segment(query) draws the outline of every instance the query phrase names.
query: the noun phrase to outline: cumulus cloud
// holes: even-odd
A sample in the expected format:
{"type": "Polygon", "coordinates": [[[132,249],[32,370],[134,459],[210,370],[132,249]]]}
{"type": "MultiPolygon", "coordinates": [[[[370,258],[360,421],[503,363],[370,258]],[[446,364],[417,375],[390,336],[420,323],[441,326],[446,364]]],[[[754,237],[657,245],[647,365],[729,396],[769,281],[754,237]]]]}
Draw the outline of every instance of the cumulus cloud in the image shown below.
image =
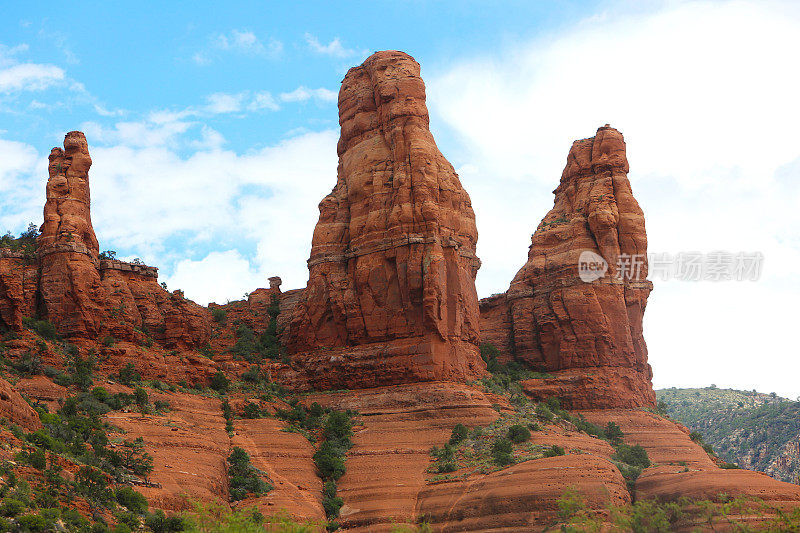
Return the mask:
{"type": "Polygon", "coordinates": [[[283,93],[280,95],[280,99],[285,102],[302,102],[314,99],[323,102],[336,102],[338,97],[337,93],[331,90],[323,88],[314,89],[310,89],[304,86],[301,86],[290,92],[283,93]]]}
{"type": "Polygon", "coordinates": [[[194,300],[204,305],[210,302],[224,303],[230,300],[238,299],[255,288],[264,285],[264,278],[253,271],[251,262],[235,249],[222,252],[212,252],[200,260],[185,259],[178,262],[173,273],[168,280],[168,286],[182,289],[186,295],[200,295],[194,300]],[[208,282],[213,279],[213,283],[208,282]]]}
{"type": "Polygon", "coordinates": [[[34,147],[22,142],[0,139],[0,229],[16,231],[22,229],[31,221],[39,221],[41,217],[47,166],[46,159],[41,158],[34,147]],[[38,190],[30,185],[34,183],[41,183],[42,187],[38,190]]]}
{"type": "Polygon", "coordinates": [[[234,29],[227,33],[214,34],[210,39],[208,46],[192,55],[192,60],[197,64],[203,66],[213,63],[213,58],[220,52],[235,53],[272,58],[278,58],[283,51],[283,42],[270,37],[265,43],[252,31],[234,29]]]}
{"type": "Polygon", "coordinates": [[[307,44],[311,50],[318,54],[327,55],[338,58],[344,58],[353,56],[359,53],[355,50],[350,48],[345,48],[338,37],[335,38],[326,44],[321,43],[317,37],[307,32],[304,36],[307,44]]]}
{"type": "Polygon", "coordinates": [[[17,91],[40,91],[59,83],[65,79],[65,73],[63,69],[53,65],[26,63],[9,66],[0,70],[0,92],[7,93],[17,91]]]}
{"type": "Polygon", "coordinates": [[[768,382],[780,393],[797,395],[800,391],[790,378],[776,375],[793,343],[785,316],[792,316],[787,303],[800,298],[800,283],[794,275],[800,251],[796,230],[800,223],[798,186],[800,149],[796,133],[800,110],[794,101],[800,89],[800,72],[790,67],[790,51],[800,49],[800,14],[793,4],[754,2],[677,2],[655,11],[591,17],[561,32],[495,53],[465,59],[427,79],[433,124],[446,124],[443,130],[455,137],[450,155],[472,197],[478,219],[480,255],[484,262],[477,281],[480,295],[502,291],[524,261],[532,230],[552,205],[552,198],[572,140],[593,135],[597,127],[609,122],[626,134],[633,189],[645,212],[651,252],[760,250],[765,254],[764,277],[759,283],[689,283],[657,281],[646,316],[646,332],[657,385],[704,384],[749,388],[768,382]]]}
{"type": "MultiPolygon", "coordinates": [[[[335,182],[336,154],[336,133],[332,131],[303,133],[257,151],[241,154],[221,149],[212,132],[207,146],[195,145],[197,151],[184,158],[179,150],[154,139],[150,145],[117,143],[107,146],[92,146],[93,220],[103,246],[135,250],[144,260],[163,267],[168,274],[172,265],[183,263],[182,270],[166,278],[171,287],[184,289],[188,297],[203,302],[238,297],[240,285],[248,290],[265,285],[268,275],[281,275],[289,287],[303,287],[307,279],[306,261],[317,213],[317,204],[335,182]],[[236,269],[241,268],[240,257],[248,261],[248,274],[239,276],[235,294],[226,293],[220,287],[230,275],[222,271],[200,283],[202,270],[196,271],[189,286],[183,284],[195,263],[206,265],[236,259],[236,269]],[[253,256],[209,255],[194,250],[228,249],[232,246],[258,250],[253,256]]],[[[97,140],[89,136],[90,145],[97,140]]]]}

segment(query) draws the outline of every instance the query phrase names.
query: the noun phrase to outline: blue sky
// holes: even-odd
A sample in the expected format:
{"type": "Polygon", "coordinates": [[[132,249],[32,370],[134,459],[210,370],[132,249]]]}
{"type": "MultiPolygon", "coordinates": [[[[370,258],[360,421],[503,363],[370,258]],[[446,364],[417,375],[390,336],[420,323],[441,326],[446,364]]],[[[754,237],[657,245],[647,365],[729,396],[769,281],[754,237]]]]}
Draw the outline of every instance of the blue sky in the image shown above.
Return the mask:
{"type": "Polygon", "coordinates": [[[645,211],[650,248],[652,252],[711,251],[761,251],[765,257],[764,276],[757,282],[695,283],[656,280],[644,324],[657,386],[711,384],[800,396],[796,379],[795,302],[800,301],[800,141],[799,75],[794,54],[800,47],[800,10],[794,1],[599,1],[587,2],[420,2],[276,3],[146,2],[121,7],[113,3],[10,3],[4,6],[4,24],[0,34],[0,230],[22,231],[29,221],[41,222],[47,155],[70,129],[85,131],[94,163],[91,172],[94,226],[102,247],[160,267],[161,279],[200,302],[233,300],[280,274],[285,289],[303,286],[318,202],[336,183],[337,93],[344,72],[378,49],[403,49],[422,64],[433,132],[442,152],[456,167],[476,209],[482,266],[477,279],[479,296],[503,291],[526,257],[532,231],[549,207],[572,140],[593,135],[597,127],[609,122],[626,134],[634,193],[645,211]]]}

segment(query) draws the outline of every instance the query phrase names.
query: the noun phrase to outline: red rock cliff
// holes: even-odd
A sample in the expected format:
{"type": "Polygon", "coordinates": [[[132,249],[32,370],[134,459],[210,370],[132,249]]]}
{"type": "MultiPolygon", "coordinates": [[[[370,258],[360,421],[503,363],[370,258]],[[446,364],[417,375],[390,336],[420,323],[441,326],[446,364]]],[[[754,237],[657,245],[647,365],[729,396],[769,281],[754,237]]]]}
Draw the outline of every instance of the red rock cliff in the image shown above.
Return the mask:
{"type": "Polygon", "coordinates": [[[642,331],[642,318],[652,285],[647,279],[647,243],[643,213],[634,197],[627,177],[628,163],[622,134],[609,126],[599,128],[595,137],[574,142],[555,195],[555,205],[544,218],[533,235],[527,262],[515,276],[505,296],[496,296],[482,304],[484,320],[483,328],[489,338],[501,346],[510,346],[514,356],[544,370],[556,373],[557,378],[530,383],[529,393],[560,396],[575,408],[624,407],[651,405],[655,400],[650,381],[652,376],[642,331]],[[579,259],[584,252],[593,252],[607,262],[608,270],[601,278],[586,283],[579,275],[579,259]]]}
{"type": "Polygon", "coordinates": [[[62,336],[96,342],[105,335],[137,343],[147,342],[147,336],[167,348],[191,348],[205,345],[210,337],[210,317],[205,309],[183,297],[179,292],[169,293],[158,284],[158,268],[112,260],[99,260],[99,246],[91,222],[89,172],[92,163],[84,133],[74,131],[66,135],[63,149],[54,147],[49,157],[49,175],[41,234],[37,241],[36,259],[26,258],[20,253],[0,248],[0,325],[20,331],[23,317],[39,316],[52,322],[62,336]]]}
{"type": "Polygon", "coordinates": [[[477,232],[471,202],[452,166],[439,151],[431,134],[419,64],[404,52],[388,51],[376,53],[346,74],[339,95],[341,135],[338,145],[339,162],[336,187],[320,203],[320,217],[313,236],[308,285],[294,311],[288,347],[305,366],[326,371],[314,373],[317,386],[362,386],[439,379],[467,380],[481,374],[482,364],[478,356],[479,311],[474,281],[480,263],[475,254],[477,232]]]}
{"type": "Polygon", "coordinates": [[[44,314],[66,335],[99,335],[108,316],[100,301],[105,296],[97,265],[99,247],[91,222],[90,209],[89,170],[92,163],[84,133],[75,131],[67,134],[64,143],[64,149],[54,147],[49,157],[49,175],[44,212],[44,221],[38,241],[38,253],[40,260],[40,272],[39,289],[44,314]]]}

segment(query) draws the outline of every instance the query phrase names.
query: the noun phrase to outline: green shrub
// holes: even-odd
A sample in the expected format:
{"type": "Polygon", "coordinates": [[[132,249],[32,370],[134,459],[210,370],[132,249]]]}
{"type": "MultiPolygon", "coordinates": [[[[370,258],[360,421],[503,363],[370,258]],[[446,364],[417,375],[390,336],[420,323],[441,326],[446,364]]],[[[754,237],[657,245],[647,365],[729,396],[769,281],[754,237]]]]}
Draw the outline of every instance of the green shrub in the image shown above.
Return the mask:
{"type": "Polygon", "coordinates": [[[326,516],[329,520],[334,519],[339,516],[339,512],[344,503],[342,499],[336,496],[337,488],[335,481],[325,481],[323,488],[323,499],[322,504],[326,514],[326,516]]]}
{"type": "Polygon", "coordinates": [[[188,528],[188,524],[180,517],[175,515],[166,516],[163,510],[159,509],[147,516],[145,520],[145,525],[155,533],[165,533],[180,532],[185,530],[188,528]]]}
{"type": "Polygon", "coordinates": [[[140,523],[140,513],[135,512],[131,511],[122,511],[118,510],[114,515],[117,520],[119,525],[121,525],[129,530],[135,530],[139,529],[140,523]]]}
{"type": "Polygon", "coordinates": [[[469,434],[468,428],[462,424],[459,423],[453,428],[449,442],[451,444],[457,444],[461,442],[467,438],[469,434]]]}
{"type": "Polygon", "coordinates": [[[562,495],[557,502],[559,511],[558,512],[559,517],[563,520],[569,520],[579,512],[585,508],[585,503],[582,497],[575,487],[569,487],[562,495]]]}
{"type": "Polygon", "coordinates": [[[82,466],[75,475],[75,484],[77,491],[94,501],[103,504],[110,502],[114,499],[113,491],[108,488],[108,480],[105,474],[98,469],[90,466],[82,466]]]}
{"type": "Polygon", "coordinates": [[[500,353],[499,349],[494,345],[490,343],[482,343],[479,348],[481,357],[487,364],[493,359],[496,360],[500,353]]]}
{"type": "Polygon", "coordinates": [[[447,461],[437,464],[437,473],[448,473],[453,472],[457,470],[456,464],[452,461],[447,461]]]}
{"type": "Polygon", "coordinates": [[[433,457],[439,460],[444,460],[444,461],[452,459],[454,456],[454,450],[453,446],[448,443],[441,448],[434,446],[431,448],[430,453],[433,457]]]}
{"type": "Polygon", "coordinates": [[[141,381],[141,376],[136,370],[133,364],[129,362],[119,371],[119,378],[120,382],[126,385],[131,385],[132,383],[141,381]]]}
{"type": "Polygon", "coordinates": [[[325,422],[323,429],[323,437],[327,440],[334,440],[344,445],[349,449],[350,441],[352,434],[352,423],[350,415],[346,412],[342,411],[332,411],[325,422]]]}
{"type": "MultiPolygon", "coordinates": [[[[25,439],[36,446],[58,453],[62,453],[65,448],[63,443],[54,438],[44,429],[40,429],[25,436],[25,439]]],[[[59,423],[61,418],[56,415],[51,415],[46,413],[39,416],[43,423],[59,423]]]]}
{"type": "Polygon", "coordinates": [[[30,452],[26,454],[25,461],[31,466],[39,470],[44,470],[46,467],[46,456],[44,450],[38,449],[37,450],[30,452]]]}
{"type": "Polygon", "coordinates": [[[247,403],[244,407],[242,413],[242,418],[249,419],[254,419],[261,418],[263,415],[262,411],[258,404],[252,403],[247,403]]]}
{"type": "Polygon", "coordinates": [[[565,450],[563,447],[556,445],[552,445],[549,449],[544,452],[544,457],[552,457],[561,456],[565,455],[565,450]]]}
{"type": "Polygon", "coordinates": [[[624,434],[618,425],[610,420],[607,425],[603,431],[603,435],[611,444],[616,445],[622,444],[624,434]]]}
{"type": "Polygon", "coordinates": [[[314,462],[322,478],[328,480],[338,480],[345,472],[345,463],[343,453],[334,444],[324,441],[320,446],[313,456],[314,462]]]}
{"type": "Polygon", "coordinates": [[[17,517],[16,521],[21,530],[26,532],[35,533],[44,532],[50,530],[53,526],[53,520],[39,514],[28,514],[17,517]]]}
{"type": "Polygon", "coordinates": [[[721,463],[720,468],[725,469],[739,469],[742,467],[734,463],[730,463],[726,462],[722,464],[721,463]]]}
{"type": "Polygon", "coordinates": [[[218,323],[223,323],[225,320],[227,315],[227,311],[222,308],[214,308],[211,312],[213,320],[218,323]]]}
{"type": "Polygon", "coordinates": [[[16,516],[25,510],[27,506],[21,501],[17,499],[6,497],[0,503],[0,515],[8,517],[12,517],[16,516]]]}
{"type": "Polygon", "coordinates": [[[651,464],[647,452],[642,446],[638,445],[631,446],[623,444],[616,446],[616,451],[612,458],[630,465],[641,468],[648,468],[651,464]]]}
{"type": "Polygon", "coordinates": [[[250,458],[246,451],[239,447],[235,447],[228,459],[228,470],[230,489],[230,496],[233,501],[237,501],[245,498],[250,494],[258,495],[267,493],[273,487],[261,479],[259,471],[250,464],[250,458]]]}
{"type": "Polygon", "coordinates": [[[98,401],[103,402],[107,402],[111,396],[109,392],[105,388],[101,387],[96,387],[92,389],[92,394],[98,401]]]}
{"type": "Polygon", "coordinates": [[[228,391],[230,385],[230,381],[225,375],[222,371],[217,371],[212,377],[210,383],[210,387],[219,393],[223,394],[228,391]]]}
{"type": "Polygon", "coordinates": [[[500,466],[505,466],[513,463],[514,459],[512,454],[513,448],[512,443],[509,439],[500,437],[495,440],[492,445],[491,452],[495,463],[500,466]]]}
{"type": "Polygon", "coordinates": [[[146,412],[148,403],[149,403],[149,398],[147,393],[144,389],[140,387],[136,387],[134,393],[135,401],[139,409],[143,414],[146,412]]]}
{"type": "Polygon", "coordinates": [[[547,421],[552,421],[554,418],[552,411],[544,404],[541,403],[536,406],[535,413],[540,419],[547,421]]]}
{"type": "Polygon", "coordinates": [[[118,488],[115,492],[116,499],[119,504],[125,507],[130,511],[139,514],[144,514],[148,508],[148,501],[144,496],[130,487],[126,487],[118,488]]]}
{"type": "Polygon", "coordinates": [[[60,340],[60,337],[54,325],[47,320],[38,320],[28,317],[24,317],[22,320],[24,326],[38,334],[42,338],[53,341],[60,340]]]}
{"type": "Polygon", "coordinates": [[[113,346],[116,342],[116,339],[112,336],[108,335],[103,338],[101,342],[105,347],[109,347],[113,346]]]}
{"type": "Polygon", "coordinates": [[[523,425],[516,424],[509,427],[507,434],[508,439],[512,442],[518,444],[526,441],[530,439],[531,433],[529,429],[523,425]]]}

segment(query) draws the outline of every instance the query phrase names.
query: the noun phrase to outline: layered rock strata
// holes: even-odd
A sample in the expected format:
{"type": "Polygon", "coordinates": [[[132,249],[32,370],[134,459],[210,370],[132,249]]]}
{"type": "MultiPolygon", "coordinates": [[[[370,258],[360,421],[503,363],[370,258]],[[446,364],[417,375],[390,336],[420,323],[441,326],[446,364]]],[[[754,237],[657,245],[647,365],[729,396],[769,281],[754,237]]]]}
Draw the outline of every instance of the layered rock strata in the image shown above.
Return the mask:
{"type": "Polygon", "coordinates": [[[294,310],[289,338],[289,353],[309,371],[316,387],[364,386],[443,379],[466,380],[482,374],[482,364],[478,356],[479,313],[474,281],[480,263],[475,254],[477,232],[471,202],[452,166],[439,151],[429,129],[429,117],[425,102],[425,88],[417,61],[400,51],[378,52],[346,74],[339,95],[341,135],[338,145],[339,162],[336,187],[320,202],[320,217],[313,235],[308,284],[294,310]]]}
{"type": "Polygon", "coordinates": [[[571,408],[651,406],[656,400],[650,383],[652,374],[642,333],[642,318],[652,285],[647,279],[647,242],[643,213],[632,193],[627,174],[629,170],[623,134],[607,125],[598,129],[595,137],[573,142],[555,197],[554,207],[544,218],[533,235],[527,261],[514,278],[507,293],[482,302],[482,329],[489,339],[510,350],[512,356],[542,370],[555,373],[554,379],[529,384],[527,390],[532,397],[561,396],[571,408]]]}
{"type": "Polygon", "coordinates": [[[33,259],[5,249],[0,250],[0,325],[18,331],[22,330],[22,318],[35,316],[51,321],[60,334],[74,341],[81,339],[97,339],[108,336],[137,343],[155,341],[167,348],[190,348],[207,345],[210,335],[210,318],[207,311],[195,303],[185,299],[179,291],[168,293],[158,282],[158,270],[154,267],[100,258],[99,245],[92,226],[89,172],[92,163],[84,133],[73,131],[66,135],[63,148],[54,148],[49,157],[49,174],[41,233],[37,240],[37,254],[33,259]]]}

